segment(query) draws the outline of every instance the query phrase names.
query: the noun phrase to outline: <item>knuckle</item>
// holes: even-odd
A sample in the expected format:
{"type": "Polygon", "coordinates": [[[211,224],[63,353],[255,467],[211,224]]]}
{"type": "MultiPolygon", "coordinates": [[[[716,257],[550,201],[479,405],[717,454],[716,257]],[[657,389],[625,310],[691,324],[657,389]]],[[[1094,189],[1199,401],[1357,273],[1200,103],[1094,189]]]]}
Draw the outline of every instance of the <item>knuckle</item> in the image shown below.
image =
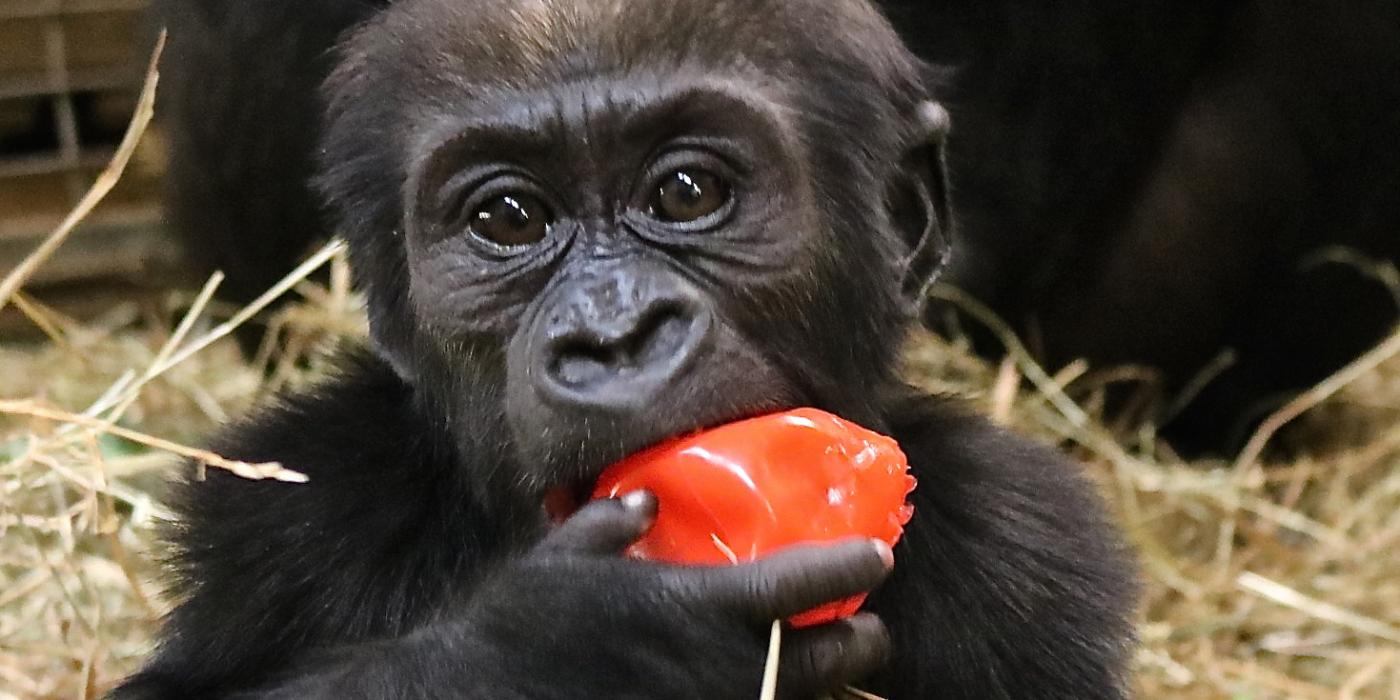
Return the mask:
{"type": "Polygon", "coordinates": [[[714,586],[701,572],[683,567],[665,566],[653,569],[652,587],[656,590],[655,598],[668,604],[683,607],[696,604],[706,605],[714,595],[714,586]]]}
{"type": "Polygon", "coordinates": [[[765,612],[782,605],[783,601],[783,584],[788,577],[780,570],[774,570],[766,568],[756,568],[744,579],[744,588],[746,599],[756,610],[765,612]]]}
{"type": "Polygon", "coordinates": [[[822,644],[814,640],[810,640],[794,645],[787,650],[782,659],[780,685],[791,691],[797,691],[804,696],[839,685],[839,679],[833,677],[831,657],[822,644]]]}
{"type": "Polygon", "coordinates": [[[891,649],[891,641],[886,627],[879,619],[871,617],[852,625],[844,643],[846,648],[845,654],[849,656],[853,665],[860,671],[869,670],[884,663],[888,659],[891,649]]]}
{"type": "Polygon", "coordinates": [[[809,644],[804,646],[799,655],[798,671],[808,682],[825,680],[829,670],[831,656],[829,648],[822,644],[809,644]]]}

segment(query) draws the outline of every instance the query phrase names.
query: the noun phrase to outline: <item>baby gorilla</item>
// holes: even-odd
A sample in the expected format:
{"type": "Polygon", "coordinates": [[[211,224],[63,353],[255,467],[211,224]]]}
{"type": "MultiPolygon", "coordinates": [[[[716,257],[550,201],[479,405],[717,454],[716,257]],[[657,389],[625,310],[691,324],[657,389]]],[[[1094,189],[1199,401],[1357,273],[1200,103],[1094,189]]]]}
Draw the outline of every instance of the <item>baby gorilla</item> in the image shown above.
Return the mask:
{"type": "Polygon", "coordinates": [[[348,38],[330,86],[321,185],[350,243],[358,280],[369,296],[374,352],[346,357],[339,375],[226,431],[215,448],[235,459],[278,462],[309,475],[308,485],[249,483],[219,472],[177,489],[175,607],[151,664],[117,691],[117,698],[598,697],[757,698],[769,621],[871,588],[867,611],[849,620],[786,634],[779,687],[786,698],[821,696],[851,684],[894,698],[1122,698],[1132,633],[1133,572],[1090,487],[1063,458],[900,383],[895,372],[897,349],[945,255],[949,218],[940,156],[947,115],[928,100],[917,63],[874,9],[861,0],[529,0],[402,0],[348,38]],[[659,440],[702,427],[807,404],[896,436],[917,473],[916,513],[894,555],[870,540],[794,548],[756,563],[732,567],[687,567],[624,559],[619,552],[646,530],[658,505],[646,494],[589,504],[557,528],[545,512],[546,493],[585,492],[606,465],[659,440]]]}

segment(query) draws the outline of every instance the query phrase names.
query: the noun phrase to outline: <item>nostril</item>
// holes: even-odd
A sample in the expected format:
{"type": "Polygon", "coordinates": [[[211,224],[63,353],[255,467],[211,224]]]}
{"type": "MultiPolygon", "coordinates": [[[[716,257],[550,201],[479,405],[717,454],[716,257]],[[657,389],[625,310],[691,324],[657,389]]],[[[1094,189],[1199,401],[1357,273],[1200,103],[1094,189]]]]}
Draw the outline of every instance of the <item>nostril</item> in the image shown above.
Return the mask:
{"type": "Polygon", "coordinates": [[[633,364],[640,368],[663,362],[681,352],[690,335],[690,331],[694,316],[684,307],[678,304],[663,304],[652,310],[642,321],[634,332],[629,335],[627,353],[633,364]]]}
{"type": "Polygon", "coordinates": [[[546,350],[545,375],[551,384],[577,391],[592,391],[621,380],[639,379],[645,376],[670,374],[678,363],[691,353],[687,347],[693,343],[698,316],[691,305],[669,301],[652,305],[626,326],[579,328],[555,337],[546,350]]]}
{"type": "Polygon", "coordinates": [[[616,353],[606,347],[584,341],[571,340],[563,343],[558,347],[550,364],[550,374],[565,385],[574,386],[582,386],[603,380],[615,373],[618,364],[616,353]]]}

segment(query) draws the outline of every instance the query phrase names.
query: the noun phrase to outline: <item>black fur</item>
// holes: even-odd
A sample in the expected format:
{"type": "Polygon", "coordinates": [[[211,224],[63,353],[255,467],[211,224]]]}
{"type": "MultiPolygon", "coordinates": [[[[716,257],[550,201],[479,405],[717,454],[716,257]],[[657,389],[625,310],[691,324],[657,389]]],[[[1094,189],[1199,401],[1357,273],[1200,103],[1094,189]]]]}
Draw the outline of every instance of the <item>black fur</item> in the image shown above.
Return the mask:
{"type": "MultiPolygon", "coordinates": [[[[168,224],[183,240],[186,256],[209,272],[220,269],[227,275],[220,296],[245,304],[272,286],[330,230],[329,222],[310,185],[321,110],[315,95],[333,64],[332,47],[343,31],[385,4],[368,0],[253,0],[221,1],[153,0],[153,19],[169,29],[161,66],[161,83],[157,111],[169,140],[165,211],[168,224]]],[[[260,339],[250,325],[239,338],[250,351],[260,339]]]]}
{"type": "MultiPolygon", "coordinates": [[[[274,698],[461,697],[486,689],[490,697],[755,697],[763,647],[761,628],[685,640],[711,656],[708,663],[685,669],[662,664],[676,640],[658,639],[653,629],[618,627],[597,610],[627,591],[601,587],[607,580],[584,575],[564,587],[530,593],[531,579],[505,579],[526,530],[481,506],[460,475],[482,465],[457,456],[411,390],[381,360],[350,360],[339,378],[228,431],[213,447],[249,461],[276,459],[311,476],[308,485],[251,483],[211,469],[207,480],[183,483],[175,500],[182,523],[173,533],[179,574],[174,592],[187,600],[168,618],[159,653],[114,696],[119,699],[262,697],[274,698]],[[509,646],[501,649],[493,638],[475,639],[461,616],[488,604],[475,596],[489,596],[520,616],[503,634],[509,646]],[[559,603],[525,608],[555,595],[559,603]]],[[[890,698],[1119,698],[1130,646],[1131,575],[1090,488],[1058,454],[1007,434],[938,400],[913,396],[890,404],[895,435],[913,461],[920,485],[913,495],[917,513],[896,551],[896,570],[866,606],[880,614],[893,636],[894,662],[859,686],[890,698]]]]}
{"type": "MultiPolygon", "coordinates": [[[[985,302],[1015,327],[1051,367],[1084,357],[1101,366],[1131,362],[1160,368],[1164,393],[1172,397],[1229,348],[1235,361],[1177,414],[1160,416],[1174,445],[1186,452],[1237,448],[1253,425],[1299,390],[1318,381],[1384,337],[1400,319],[1395,291],[1334,254],[1340,248],[1379,264],[1400,264],[1400,4],[1387,0],[1360,3],[1164,0],[1131,3],[885,0],[884,4],[916,53],[959,71],[944,99],[954,118],[949,157],[959,214],[959,246],[946,280],[985,302]]],[[[941,323],[948,309],[935,305],[931,319],[941,323]]]]}
{"type": "Polygon", "coordinates": [[[783,697],[815,697],[852,682],[895,698],[1123,698],[1132,640],[1133,570],[1089,485],[1065,459],[903,385],[895,376],[896,349],[919,310],[919,295],[945,259],[948,210],[941,158],[946,117],[930,101],[916,61],[880,16],[860,0],[637,0],[612,3],[404,0],[354,33],[332,78],[320,183],[350,245],[359,281],[369,294],[375,353],[347,357],[338,376],[230,428],[213,447],[233,459],[280,462],[309,476],[309,484],[249,483],[217,471],[178,488],[172,538],[178,600],[153,661],[115,693],[117,698],[577,697],[756,698],[769,621],[854,592],[875,589],[865,615],[786,636],[783,697]],[[588,487],[608,463],[667,436],[793,405],[815,405],[895,436],[921,482],[893,574],[869,541],[793,550],[744,567],[674,567],[616,556],[646,527],[654,502],[595,501],[555,528],[547,524],[545,494],[588,487]],[[728,180],[732,197],[722,217],[674,223],[647,212],[655,170],[701,168],[728,180]],[[503,248],[484,239],[471,216],[500,182],[547,205],[554,223],[532,243],[503,248]],[[589,369],[586,382],[558,369],[570,363],[589,369]],[[840,25],[839,38],[810,31],[840,25]]]}

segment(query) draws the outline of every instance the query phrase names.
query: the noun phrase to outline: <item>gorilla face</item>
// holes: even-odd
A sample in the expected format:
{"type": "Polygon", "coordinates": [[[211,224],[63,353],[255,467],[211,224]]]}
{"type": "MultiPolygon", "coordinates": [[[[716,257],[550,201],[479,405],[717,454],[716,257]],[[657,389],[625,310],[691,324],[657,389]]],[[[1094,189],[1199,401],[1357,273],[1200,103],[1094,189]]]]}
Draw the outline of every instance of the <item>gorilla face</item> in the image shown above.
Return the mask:
{"type": "Polygon", "coordinates": [[[602,465],[672,434],[816,399],[784,366],[815,363],[813,356],[773,356],[777,336],[791,337],[790,347],[821,342],[762,308],[797,309],[798,299],[817,297],[811,268],[825,235],[792,144],[774,106],[745,84],[592,78],[562,91],[502,93],[494,104],[482,104],[431,141],[412,180],[407,243],[412,296],[417,316],[446,349],[454,344],[485,344],[503,349],[506,419],[529,478],[539,486],[566,480],[588,483],[602,465]]]}
{"type": "MultiPolygon", "coordinates": [[[[858,47],[836,47],[816,63],[801,44],[752,43],[740,25],[702,30],[699,39],[724,45],[676,53],[673,42],[653,40],[629,48],[611,45],[617,24],[663,27],[673,7],[629,2],[630,17],[569,6],[542,27],[569,17],[573,48],[523,48],[477,28],[510,24],[450,19],[433,30],[453,35],[453,54],[418,54],[397,36],[396,13],[419,3],[398,4],[351,41],[349,59],[331,84],[330,150],[353,147],[326,176],[333,199],[339,198],[359,267],[367,268],[376,339],[417,388],[446,407],[459,441],[480,454],[482,444],[507,443],[510,462],[497,477],[531,500],[560,489],[580,495],[608,463],[672,435],[794,405],[815,405],[870,424],[878,422],[872,390],[885,380],[911,311],[908,287],[921,288],[941,259],[942,184],[937,149],[945,123],[927,103],[879,90],[858,47]],[[358,194],[359,201],[394,200],[394,207],[357,206],[336,185],[382,186],[397,181],[393,194],[358,194]],[[377,141],[363,115],[379,109],[377,141]],[[396,72],[385,67],[423,64],[441,68],[396,72]]],[[[733,23],[736,12],[684,1],[686,15],[733,23]]],[[[475,14],[519,11],[484,2],[475,14]]]]}

